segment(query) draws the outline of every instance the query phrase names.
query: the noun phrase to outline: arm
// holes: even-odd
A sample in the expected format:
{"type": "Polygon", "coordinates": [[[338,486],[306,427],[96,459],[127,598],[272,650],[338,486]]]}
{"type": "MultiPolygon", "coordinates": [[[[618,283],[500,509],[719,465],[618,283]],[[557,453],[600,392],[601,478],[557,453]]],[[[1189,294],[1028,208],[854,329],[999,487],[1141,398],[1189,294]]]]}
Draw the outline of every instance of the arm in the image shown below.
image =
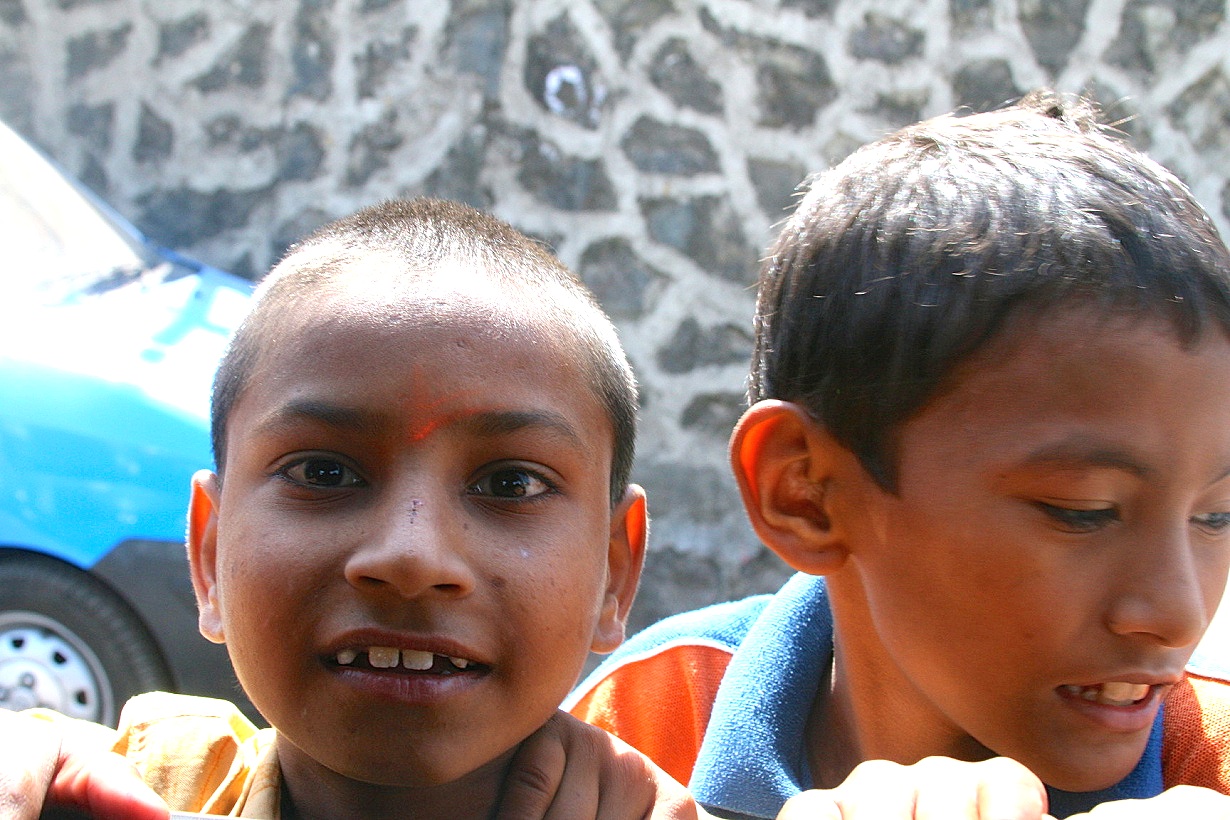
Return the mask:
{"type": "Polygon", "coordinates": [[[77,732],[70,726],[0,709],[0,803],[0,816],[14,820],[37,820],[44,807],[74,809],[100,820],[167,820],[167,806],[140,778],[127,760],[95,742],[91,732],[77,732]]]}
{"type": "Polygon", "coordinates": [[[1022,765],[1008,758],[996,758],[974,763],[941,757],[930,757],[908,767],[880,759],[858,765],[842,784],[835,789],[806,791],[788,801],[776,820],[1039,820],[1046,817],[1047,800],[1044,786],[1036,776],[1022,765]]]}
{"type": "Polygon", "coordinates": [[[594,818],[598,820],[695,820],[708,816],[696,806],[687,790],[636,750],[602,730],[559,711],[544,726],[522,744],[507,773],[498,816],[502,820],[566,820],[594,818]]]}

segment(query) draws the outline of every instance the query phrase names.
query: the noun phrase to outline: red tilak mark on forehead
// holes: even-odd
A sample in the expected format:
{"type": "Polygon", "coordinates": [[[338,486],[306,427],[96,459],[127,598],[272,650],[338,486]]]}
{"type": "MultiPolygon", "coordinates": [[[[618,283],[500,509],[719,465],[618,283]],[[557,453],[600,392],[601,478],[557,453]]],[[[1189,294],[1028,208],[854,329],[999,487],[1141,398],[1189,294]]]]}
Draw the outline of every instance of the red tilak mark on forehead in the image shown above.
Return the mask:
{"type": "MultiPolygon", "coordinates": [[[[458,420],[476,414],[473,410],[460,410],[448,413],[441,413],[437,411],[441,406],[453,403],[467,395],[467,391],[459,391],[441,396],[426,406],[418,409],[416,412],[425,416],[434,416],[411,428],[407,432],[408,440],[413,443],[420,442],[429,436],[436,430],[443,426],[453,423],[458,420]]],[[[413,403],[415,399],[411,398],[406,404],[413,403]]]]}

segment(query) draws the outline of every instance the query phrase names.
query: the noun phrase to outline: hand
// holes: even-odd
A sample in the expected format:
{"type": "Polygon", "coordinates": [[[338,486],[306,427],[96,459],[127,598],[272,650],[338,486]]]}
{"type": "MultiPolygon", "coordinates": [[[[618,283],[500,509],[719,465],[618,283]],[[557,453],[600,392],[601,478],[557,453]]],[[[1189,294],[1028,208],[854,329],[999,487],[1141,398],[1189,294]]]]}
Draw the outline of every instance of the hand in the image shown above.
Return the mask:
{"type": "Polygon", "coordinates": [[[696,806],[687,790],[636,750],[602,730],[559,711],[547,723],[521,745],[509,768],[497,816],[501,820],[695,820],[708,816],[696,806]]]}
{"type": "Polygon", "coordinates": [[[44,808],[73,810],[98,820],[168,820],[168,807],[140,778],[129,762],[120,756],[75,736],[66,726],[0,709],[0,816],[9,820],[37,820],[44,808]]]}
{"type": "Polygon", "coordinates": [[[1175,817],[1211,820],[1215,818],[1222,820],[1230,817],[1230,797],[1206,788],[1191,786],[1176,786],[1153,798],[1115,801],[1101,804],[1089,812],[1071,816],[1068,820],[1152,820],[1156,818],[1175,817]]]}
{"type": "Polygon", "coordinates": [[[997,758],[971,763],[944,757],[928,757],[909,767],[880,759],[859,764],[841,785],[834,789],[806,791],[789,800],[778,815],[776,820],[1038,820],[1046,817],[1047,800],[1044,786],[1036,776],[1022,765],[1008,758],[997,758]]]}

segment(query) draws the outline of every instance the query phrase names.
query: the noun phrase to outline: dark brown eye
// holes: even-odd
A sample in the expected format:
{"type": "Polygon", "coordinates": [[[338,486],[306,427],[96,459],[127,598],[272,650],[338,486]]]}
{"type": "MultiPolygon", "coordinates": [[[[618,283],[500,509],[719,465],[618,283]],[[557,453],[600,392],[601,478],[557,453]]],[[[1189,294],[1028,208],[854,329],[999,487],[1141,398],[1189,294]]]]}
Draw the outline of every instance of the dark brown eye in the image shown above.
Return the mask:
{"type": "Polygon", "coordinates": [[[544,479],[530,470],[509,468],[491,472],[469,487],[470,494],[491,496],[497,498],[524,498],[536,496],[549,492],[552,488],[544,479]]]}
{"type": "Polygon", "coordinates": [[[291,463],[280,471],[291,481],[308,486],[334,488],[360,485],[364,483],[356,472],[339,460],[323,457],[310,457],[291,463]]]}

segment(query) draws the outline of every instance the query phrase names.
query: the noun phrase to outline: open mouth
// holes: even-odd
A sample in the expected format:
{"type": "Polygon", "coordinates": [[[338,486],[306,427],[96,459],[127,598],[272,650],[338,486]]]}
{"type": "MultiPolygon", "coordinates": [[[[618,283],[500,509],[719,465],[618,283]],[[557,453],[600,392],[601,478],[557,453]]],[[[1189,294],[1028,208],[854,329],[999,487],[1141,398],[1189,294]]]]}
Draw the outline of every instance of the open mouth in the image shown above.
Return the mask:
{"type": "Polygon", "coordinates": [[[347,648],[339,651],[334,659],[339,666],[392,671],[408,670],[414,672],[443,675],[480,672],[487,667],[467,658],[440,655],[425,651],[373,646],[361,648],[347,648]]]}
{"type": "Polygon", "coordinates": [[[1074,685],[1064,685],[1059,687],[1059,691],[1066,696],[1107,706],[1126,707],[1137,705],[1149,698],[1153,689],[1151,685],[1122,682],[1110,682],[1101,684],[1088,686],[1074,685]]]}

